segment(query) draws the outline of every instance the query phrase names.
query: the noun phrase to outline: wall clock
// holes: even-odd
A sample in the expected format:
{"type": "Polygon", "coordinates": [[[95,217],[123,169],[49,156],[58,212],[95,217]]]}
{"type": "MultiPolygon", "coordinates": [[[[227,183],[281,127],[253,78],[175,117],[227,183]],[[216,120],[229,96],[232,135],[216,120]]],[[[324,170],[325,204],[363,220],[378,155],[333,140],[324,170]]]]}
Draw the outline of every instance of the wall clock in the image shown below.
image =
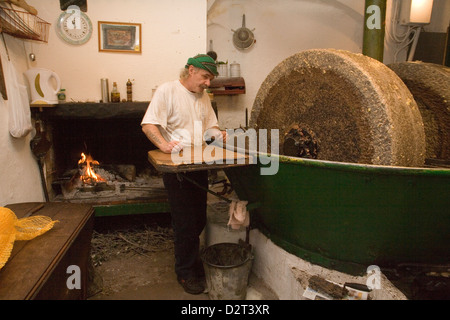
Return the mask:
{"type": "Polygon", "coordinates": [[[61,39],[71,44],[76,45],[80,45],[85,43],[91,38],[93,29],[92,24],[90,18],[86,14],[79,10],[69,10],[63,12],[59,17],[56,26],[57,32],[61,39]]]}

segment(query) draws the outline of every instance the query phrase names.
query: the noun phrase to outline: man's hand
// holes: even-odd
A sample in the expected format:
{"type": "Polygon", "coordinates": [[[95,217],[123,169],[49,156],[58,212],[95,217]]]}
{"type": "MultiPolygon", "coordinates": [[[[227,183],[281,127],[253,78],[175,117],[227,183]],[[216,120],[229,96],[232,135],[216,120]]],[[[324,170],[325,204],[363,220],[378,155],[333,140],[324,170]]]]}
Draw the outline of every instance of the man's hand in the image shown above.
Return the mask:
{"type": "Polygon", "coordinates": [[[178,141],[172,141],[167,143],[167,147],[163,150],[161,149],[163,152],[168,153],[179,153],[183,148],[182,144],[178,141]]]}
{"type": "Polygon", "coordinates": [[[210,141],[222,143],[226,143],[227,137],[228,135],[226,131],[222,131],[215,127],[209,129],[205,132],[204,137],[205,141],[210,141]]]}
{"type": "Polygon", "coordinates": [[[162,152],[167,153],[179,153],[183,148],[183,147],[179,141],[170,141],[172,142],[167,142],[160,145],[159,148],[162,152]]]}

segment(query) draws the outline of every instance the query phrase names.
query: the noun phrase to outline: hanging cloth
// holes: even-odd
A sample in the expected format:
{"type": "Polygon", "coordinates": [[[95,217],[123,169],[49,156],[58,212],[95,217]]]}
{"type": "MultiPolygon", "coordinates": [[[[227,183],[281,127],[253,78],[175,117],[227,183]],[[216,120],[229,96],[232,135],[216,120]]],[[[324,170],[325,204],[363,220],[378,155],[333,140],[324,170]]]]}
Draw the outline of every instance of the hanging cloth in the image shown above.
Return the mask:
{"type": "Polygon", "coordinates": [[[240,230],[241,226],[248,227],[250,222],[249,213],[247,209],[247,207],[248,201],[233,200],[230,204],[229,213],[229,217],[228,226],[232,226],[230,227],[235,230],[240,230]]]}
{"type": "MultiPolygon", "coordinates": [[[[248,201],[238,200],[232,200],[224,197],[206,188],[206,189],[201,186],[193,180],[189,178],[185,175],[181,173],[177,173],[179,179],[185,179],[200,188],[208,192],[225,201],[230,204],[229,211],[229,220],[227,225],[233,229],[237,230],[242,227],[240,226],[249,227],[250,223],[250,217],[248,205],[248,201]]],[[[259,206],[259,203],[256,203],[251,207],[256,208],[259,206]]]]}
{"type": "MultiPolygon", "coordinates": [[[[20,138],[24,137],[30,133],[32,129],[31,116],[27,87],[19,82],[18,74],[12,62],[8,59],[4,65],[6,70],[5,75],[6,88],[8,93],[8,98],[7,103],[9,110],[9,133],[15,138],[20,138]]],[[[7,60],[2,58],[3,61],[7,60]]]]}

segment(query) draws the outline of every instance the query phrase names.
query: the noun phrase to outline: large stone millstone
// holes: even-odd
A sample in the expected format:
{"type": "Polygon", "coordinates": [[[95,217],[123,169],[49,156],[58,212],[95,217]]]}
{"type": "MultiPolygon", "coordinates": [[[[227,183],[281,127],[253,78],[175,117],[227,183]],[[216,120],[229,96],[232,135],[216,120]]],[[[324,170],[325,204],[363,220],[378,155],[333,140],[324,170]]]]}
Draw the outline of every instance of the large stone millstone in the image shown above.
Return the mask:
{"type": "Polygon", "coordinates": [[[343,162],[403,166],[422,166],[425,158],[425,138],[423,122],[417,105],[409,90],[397,75],[389,68],[376,60],[363,55],[337,50],[314,49],[298,53],[281,62],[267,77],[258,91],[251,114],[250,127],[257,129],[278,129],[280,138],[280,154],[287,154],[283,152],[285,142],[288,150],[292,148],[292,133],[306,132],[308,137],[314,137],[317,148],[317,159],[343,162]]]}
{"type": "Polygon", "coordinates": [[[426,140],[426,158],[450,160],[450,68],[440,65],[430,63],[416,62],[401,62],[388,65],[403,81],[411,92],[419,108],[424,124],[426,140]]]}

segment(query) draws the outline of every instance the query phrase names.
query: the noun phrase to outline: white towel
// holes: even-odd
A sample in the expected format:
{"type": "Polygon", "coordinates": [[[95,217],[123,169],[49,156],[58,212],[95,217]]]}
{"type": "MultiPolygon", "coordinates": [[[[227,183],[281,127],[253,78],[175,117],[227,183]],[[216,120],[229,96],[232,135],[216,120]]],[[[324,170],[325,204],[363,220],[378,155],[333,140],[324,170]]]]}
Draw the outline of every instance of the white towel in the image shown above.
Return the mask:
{"type": "Polygon", "coordinates": [[[230,204],[229,213],[229,217],[228,226],[231,226],[232,229],[237,230],[241,228],[241,225],[245,227],[249,226],[250,220],[249,213],[247,209],[247,207],[248,201],[231,200],[233,201],[230,204]]]}

